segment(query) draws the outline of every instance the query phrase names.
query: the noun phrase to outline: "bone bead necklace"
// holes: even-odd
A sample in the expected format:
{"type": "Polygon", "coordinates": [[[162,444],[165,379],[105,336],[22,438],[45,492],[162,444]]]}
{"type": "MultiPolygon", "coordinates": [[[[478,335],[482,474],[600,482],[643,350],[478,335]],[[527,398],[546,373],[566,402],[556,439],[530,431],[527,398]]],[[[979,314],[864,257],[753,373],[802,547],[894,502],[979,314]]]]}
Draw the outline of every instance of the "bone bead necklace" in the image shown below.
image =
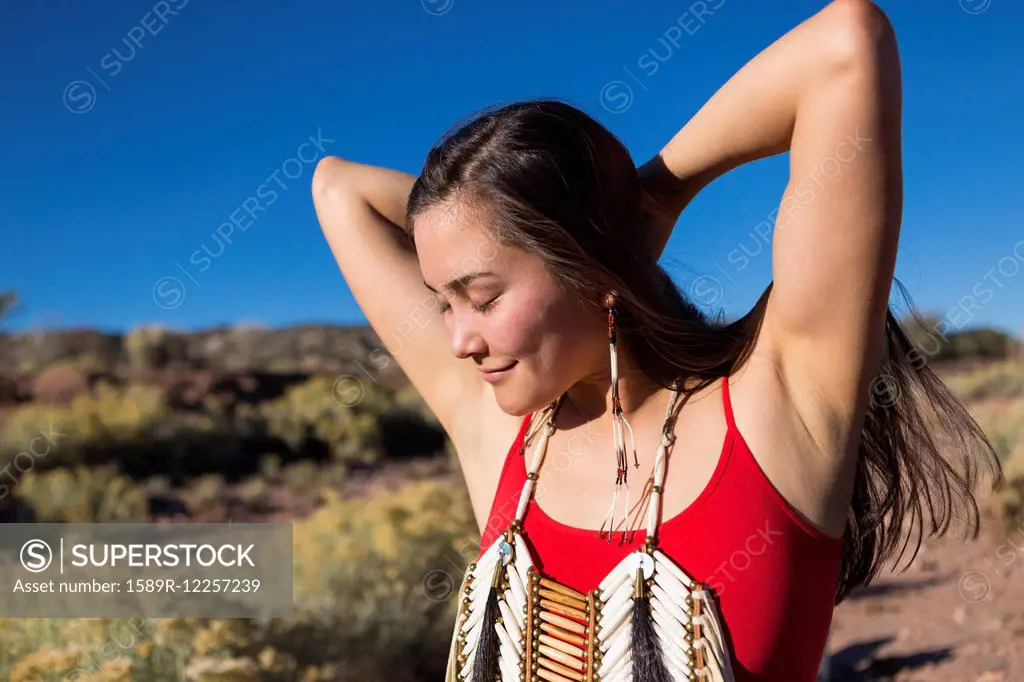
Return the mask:
{"type": "MultiPolygon", "coordinates": [[[[585,594],[541,574],[522,536],[522,521],[534,492],[557,413],[565,394],[545,408],[524,439],[524,450],[539,432],[514,520],[477,561],[468,566],[459,591],[459,606],[448,659],[446,682],[680,682],[685,681],[734,682],[731,660],[717,608],[704,585],[690,577],[658,548],[657,535],[667,448],[676,440],[669,425],[678,399],[678,387],[673,385],[655,460],[644,544],[624,557],[597,586],[585,594]]],[[[613,432],[618,450],[623,443],[622,434],[613,432]]]]}

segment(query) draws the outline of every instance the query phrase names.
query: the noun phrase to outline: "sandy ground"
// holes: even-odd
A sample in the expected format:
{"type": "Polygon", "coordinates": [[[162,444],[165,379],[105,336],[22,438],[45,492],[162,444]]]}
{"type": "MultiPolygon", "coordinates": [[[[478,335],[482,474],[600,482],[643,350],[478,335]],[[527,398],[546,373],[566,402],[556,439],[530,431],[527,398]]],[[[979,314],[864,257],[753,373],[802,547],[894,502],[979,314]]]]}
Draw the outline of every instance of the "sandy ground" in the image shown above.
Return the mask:
{"type": "Polygon", "coordinates": [[[993,521],[985,520],[978,540],[963,542],[961,531],[945,538],[926,541],[911,566],[902,572],[888,571],[836,609],[828,649],[831,655],[831,681],[838,682],[873,680],[948,682],[1024,682],[1024,526],[999,533],[993,521]]]}

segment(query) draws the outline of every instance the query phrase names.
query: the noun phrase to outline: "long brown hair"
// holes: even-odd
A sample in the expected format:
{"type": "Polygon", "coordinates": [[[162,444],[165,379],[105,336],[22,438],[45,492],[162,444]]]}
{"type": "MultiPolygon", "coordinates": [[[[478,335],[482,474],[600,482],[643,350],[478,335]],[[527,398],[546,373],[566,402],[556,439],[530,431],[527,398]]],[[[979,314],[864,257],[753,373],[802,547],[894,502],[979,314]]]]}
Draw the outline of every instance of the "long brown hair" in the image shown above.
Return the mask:
{"type": "MultiPolygon", "coordinates": [[[[735,372],[752,352],[772,284],[767,287],[751,311],[732,323],[710,318],[688,299],[656,260],[643,234],[641,178],[627,149],[608,129],[576,107],[555,99],[538,99],[485,109],[442,137],[430,151],[408,200],[406,222],[409,239],[416,216],[432,205],[455,199],[484,209],[497,242],[524,249],[540,258],[562,287],[586,305],[602,306],[601,292],[616,291],[619,329],[639,367],[655,382],[667,388],[682,376],[687,380],[684,398],[735,372]]],[[[981,522],[974,491],[979,462],[985,460],[998,480],[1003,478],[995,450],[982,430],[914,348],[891,309],[887,313],[885,352],[862,429],[854,489],[844,537],[836,604],[858,587],[869,583],[883,565],[916,536],[915,554],[921,543],[924,523],[931,523],[930,535],[944,535],[954,512],[965,511],[976,537],[981,522]],[[955,453],[959,466],[952,465],[940,450],[955,453]]]]}

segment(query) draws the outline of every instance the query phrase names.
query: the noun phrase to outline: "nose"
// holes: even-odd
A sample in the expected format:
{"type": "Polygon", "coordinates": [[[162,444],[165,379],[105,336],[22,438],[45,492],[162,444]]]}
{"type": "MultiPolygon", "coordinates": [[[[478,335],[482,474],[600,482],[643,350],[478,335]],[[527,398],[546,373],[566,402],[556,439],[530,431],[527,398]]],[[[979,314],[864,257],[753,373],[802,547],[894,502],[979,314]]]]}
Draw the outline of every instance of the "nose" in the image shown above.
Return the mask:
{"type": "Polygon", "coordinates": [[[486,354],[486,343],[477,330],[468,322],[454,319],[451,325],[451,342],[453,355],[460,359],[465,359],[486,354]]]}

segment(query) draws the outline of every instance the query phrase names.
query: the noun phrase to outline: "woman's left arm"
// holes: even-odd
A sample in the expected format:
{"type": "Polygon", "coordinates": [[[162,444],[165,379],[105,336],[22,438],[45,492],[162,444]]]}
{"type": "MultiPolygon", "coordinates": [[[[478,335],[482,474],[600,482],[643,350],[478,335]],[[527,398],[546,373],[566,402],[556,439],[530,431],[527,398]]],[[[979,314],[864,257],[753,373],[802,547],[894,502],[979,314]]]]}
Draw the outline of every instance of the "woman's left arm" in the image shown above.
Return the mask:
{"type": "MultiPolygon", "coordinates": [[[[883,347],[886,317],[902,216],[901,81],[899,57],[893,28],[881,10],[868,0],[836,0],[775,42],[742,67],[641,172],[649,191],[669,210],[679,210],[709,181],[743,162],[790,150],[790,177],[778,210],[773,237],[773,283],[761,333],[792,394],[815,392],[814,403],[825,406],[842,422],[849,423],[877,371],[883,347]]],[[[659,255],[669,233],[655,235],[659,255]]],[[[818,424],[814,430],[824,437],[830,425],[818,424]]],[[[821,413],[810,408],[802,414],[821,413]]]]}

